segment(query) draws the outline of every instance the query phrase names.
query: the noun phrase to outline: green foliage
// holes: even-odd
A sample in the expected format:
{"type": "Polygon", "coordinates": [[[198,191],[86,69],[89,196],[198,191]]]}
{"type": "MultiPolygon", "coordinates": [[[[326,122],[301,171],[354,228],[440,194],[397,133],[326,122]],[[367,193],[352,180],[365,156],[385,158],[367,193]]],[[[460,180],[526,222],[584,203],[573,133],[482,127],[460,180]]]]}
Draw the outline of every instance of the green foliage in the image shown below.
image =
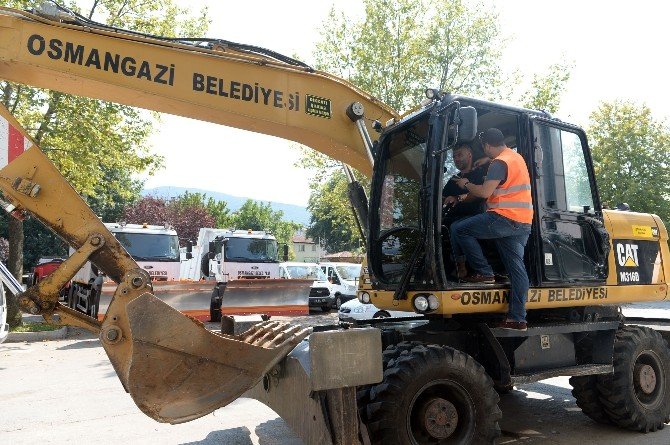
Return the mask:
{"type": "MultiPolygon", "coordinates": [[[[248,199],[237,212],[233,213],[230,221],[233,228],[244,230],[248,229],[255,230],[264,230],[272,233],[280,244],[286,244],[291,246],[290,242],[293,235],[300,226],[293,222],[283,220],[283,211],[274,211],[269,203],[258,202],[248,199]]],[[[289,251],[289,260],[295,257],[293,251],[289,251]]]]}
{"type": "Polygon", "coordinates": [[[173,204],[178,207],[203,207],[215,220],[215,228],[228,228],[231,224],[231,219],[230,212],[225,201],[217,201],[214,198],[203,193],[191,193],[187,191],[184,194],[176,198],[173,204]]]}
{"type": "Polygon", "coordinates": [[[561,96],[565,91],[567,82],[570,78],[572,65],[565,63],[557,63],[550,66],[544,74],[535,74],[530,88],[524,95],[522,99],[523,106],[530,109],[540,110],[544,110],[550,113],[556,113],[560,105],[561,96]]]}
{"type": "Polygon", "coordinates": [[[439,87],[443,90],[475,95],[492,94],[502,82],[499,58],[503,43],[499,36],[496,12],[479,4],[458,0],[364,0],[366,18],[355,22],[343,12],[333,8],[323,24],[320,41],[314,54],[317,67],[346,79],[398,110],[403,110],[419,102],[426,87],[439,87]]]}
{"type": "Polygon", "coordinates": [[[666,122],[654,119],[648,106],[624,101],[616,101],[602,104],[590,115],[589,133],[591,140],[591,149],[601,200],[613,207],[622,202],[627,202],[633,211],[653,213],[658,215],[666,222],[670,220],[670,128],[666,122]]]}
{"type": "Polygon", "coordinates": [[[321,241],[328,252],[351,251],[360,251],[362,241],[353,215],[353,211],[347,197],[347,181],[342,171],[336,171],[323,182],[313,182],[311,195],[308,204],[308,208],[311,213],[311,223],[305,234],[313,239],[321,241]]]}

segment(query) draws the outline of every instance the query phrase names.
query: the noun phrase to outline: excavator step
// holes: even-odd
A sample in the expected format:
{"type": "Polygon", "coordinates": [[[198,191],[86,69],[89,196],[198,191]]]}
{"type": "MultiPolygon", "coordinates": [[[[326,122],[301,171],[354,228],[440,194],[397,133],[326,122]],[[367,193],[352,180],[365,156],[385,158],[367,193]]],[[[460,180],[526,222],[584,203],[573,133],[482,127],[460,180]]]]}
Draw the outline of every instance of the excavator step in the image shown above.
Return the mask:
{"type": "Polygon", "coordinates": [[[620,326],[620,321],[603,321],[601,322],[567,323],[556,324],[558,323],[542,324],[537,324],[529,325],[526,331],[513,330],[500,328],[491,328],[491,331],[495,337],[499,338],[522,337],[528,337],[544,335],[579,332],[585,332],[607,330],[615,330],[620,326]]]}

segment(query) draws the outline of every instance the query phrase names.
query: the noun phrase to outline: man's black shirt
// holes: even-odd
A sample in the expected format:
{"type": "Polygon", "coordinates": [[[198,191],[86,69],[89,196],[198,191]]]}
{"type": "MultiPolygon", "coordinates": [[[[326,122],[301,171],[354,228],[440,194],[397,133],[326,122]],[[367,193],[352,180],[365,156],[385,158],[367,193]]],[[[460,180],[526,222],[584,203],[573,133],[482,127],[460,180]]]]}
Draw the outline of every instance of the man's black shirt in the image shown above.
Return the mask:
{"type": "MultiPolygon", "coordinates": [[[[484,212],[486,210],[484,198],[478,198],[472,201],[459,203],[450,211],[449,216],[454,218],[461,217],[470,216],[484,212]]],[[[469,173],[459,175],[467,179],[472,183],[478,185],[483,184],[490,162],[486,163],[473,169],[469,173]]],[[[458,186],[455,181],[449,180],[443,189],[442,197],[455,196],[468,193],[468,191],[458,186]]]]}

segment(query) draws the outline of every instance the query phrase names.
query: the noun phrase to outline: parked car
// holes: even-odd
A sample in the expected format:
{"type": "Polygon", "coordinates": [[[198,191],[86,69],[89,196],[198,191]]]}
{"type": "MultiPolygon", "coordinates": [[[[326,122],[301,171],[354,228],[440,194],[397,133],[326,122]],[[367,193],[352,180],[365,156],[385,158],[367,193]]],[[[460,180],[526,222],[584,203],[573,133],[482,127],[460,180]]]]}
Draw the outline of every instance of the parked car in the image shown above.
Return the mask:
{"type": "Polygon", "coordinates": [[[397,318],[418,317],[422,317],[423,315],[411,312],[382,310],[371,304],[363,304],[357,299],[355,299],[342,304],[338,312],[339,321],[349,322],[382,318],[397,318]]]}
{"type": "Polygon", "coordinates": [[[292,279],[313,279],[314,281],[310,289],[308,304],[310,308],[314,307],[321,308],[324,312],[328,312],[335,304],[335,293],[333,290],[333,285],[328,281],[326,276],[317,263],[286,262],[279,264],[279,278],[292,279]]]}
{"type": "Polygon", "coordinates": [[[320,264],[321,269],[326,276],[328,281],[331,285],[331,292],[334,296],[334,306],[339,310],[342,304],[348,301],[356,298],[357,282],[361,272],[361,265],[352,263],[328,262],[320,264]]]}

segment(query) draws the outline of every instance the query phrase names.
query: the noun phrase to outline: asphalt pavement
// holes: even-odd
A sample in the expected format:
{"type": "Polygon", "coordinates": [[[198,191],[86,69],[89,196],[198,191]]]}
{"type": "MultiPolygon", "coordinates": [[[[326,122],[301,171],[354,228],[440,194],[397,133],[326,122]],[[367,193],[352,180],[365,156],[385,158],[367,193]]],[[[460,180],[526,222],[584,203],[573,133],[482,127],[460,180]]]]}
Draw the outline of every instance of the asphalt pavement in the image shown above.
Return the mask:
{"type": "MultiPolygon", "coordinates": [[[[170,425],[157,423],[140,412],[129,395],[125,393],[99,341],[88,333],[78,331],[65,340],[0,345],[0,444],[128,444],[241,445],[255,444],[270,445],[297,445],[302,443],[272,410],[254,400],[241,399],[202,418],[180,425],[170,425]]],[[[571,395],[567,376],[521,386],[500,399],[503,412],[501,444],[614,445],[643,444],[670,445],[670,427],[655,433],[643,434],[597,424],[582,414],[571,395]]],[[[670,303],[653,303],[628,307],[626,311],[637,311],[636,316],[670,318],[670,303]]],[[[336,321],[335,313],[320,316],[318,312],[301,321],[311,324],[329,324],[336,321]]]]}

